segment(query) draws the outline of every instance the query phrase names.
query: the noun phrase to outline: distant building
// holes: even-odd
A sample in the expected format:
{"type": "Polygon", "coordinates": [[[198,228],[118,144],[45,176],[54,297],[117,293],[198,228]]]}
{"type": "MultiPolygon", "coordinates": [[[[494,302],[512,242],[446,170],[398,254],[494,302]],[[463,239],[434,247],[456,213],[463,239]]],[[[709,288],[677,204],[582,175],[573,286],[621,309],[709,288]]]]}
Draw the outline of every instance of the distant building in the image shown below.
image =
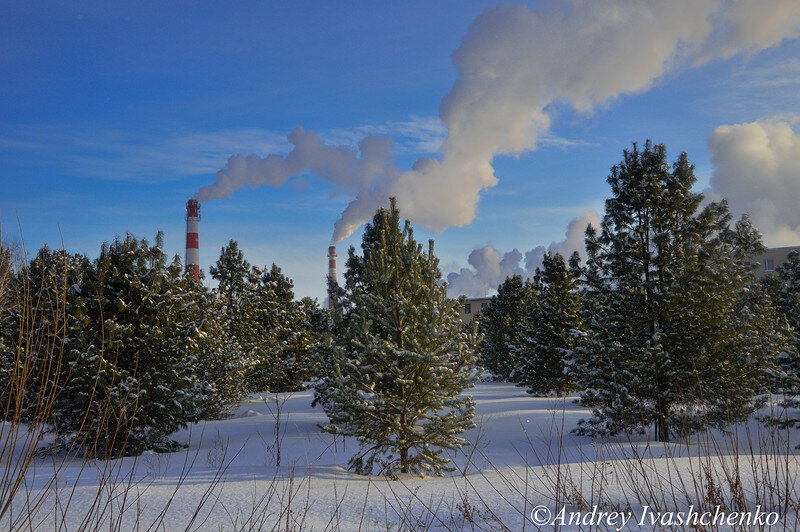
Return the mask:
{"type": "Polygon", "coordinates": [[[776,268],[784,263],[788,260],[788,256],[791,251],[796,250],[800,251],[800,246],[789,246],[785,247],[769,248],[764,254],[754,257],[752,262],[757,262],[759,266],[756,272],[756,277],[760,279],[769,274],[774,273],[776,268]]]}
{"type": "Polygon", "coordinates": [[[481,297],[479,298],[468,298],[461,307],[460,317],[463,322],[468,323],[478,314],[486,309],[490,303],[492,299],[491,297],[481,297]]]}

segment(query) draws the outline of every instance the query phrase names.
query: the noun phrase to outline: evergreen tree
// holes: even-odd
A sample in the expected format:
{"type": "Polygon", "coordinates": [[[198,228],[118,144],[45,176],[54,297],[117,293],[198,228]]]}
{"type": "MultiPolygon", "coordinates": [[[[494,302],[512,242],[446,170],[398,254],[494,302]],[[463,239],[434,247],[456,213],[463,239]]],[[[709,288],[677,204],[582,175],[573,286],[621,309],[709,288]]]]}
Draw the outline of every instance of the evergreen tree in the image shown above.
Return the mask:
{"type": "Polygon", "coordinates": [[[74,353],[85,347],[85,310],[79,287],[90,263],[83,255],[70,254],[63,250],[52,251],[46,246],[8,282],[5,303],[0,314],[0,408],[8,415],[20,415],[27,421],[51,422],[51,419],[40,419],[41,412],[52,409],[45,406],[53,404],[70,373],[74,353]]]}
{"type": "Polygon", "coordinates": [[[310,378],[315,347],[318,339],[308,320],[315,304],[310,300],[300,302],[294,301],[293,282],[274,264],[269,268],[252,267],[246,260],[236,241],[232,240],[222,251],[216,265],[210,269],[213,278],[219,282],[218,292],[224,304],[225,328],[233,341],[237,343],[246,362],[245,377],[242,382],[248,391],[269,391],[278,392],[299,389],[303,381],[310,378]]]}
{"type": "Polygon", "coordinates": [[[256,281],[249,262],[245,260],[244,254],[238,247],[238,241],[230,240],[229,244],[221,249],[221,253],[216,265],[209,268],[210,275],[218,282],[218,289],[225,302],[228,312],[232,314],[236,313],[240,305],[250,296],[256,281]]]}
{"type": "Polygon", "coordinates": [[[530,282],[517,275],[509,277],[499,286],[497,295],[493,297],[489,305],[477,318],[482,339],[478,346],[481,365],[495,377],[500,379],[518,381],[519,377],[517,373],[521,365],[518,351],[512,347],[519,346],[523,341],[523,332],[528,326],[528,316],[531,308],[535,303],[535,293],[530,282]]]}
{"type": "Polygon", "coordinates": [[[195,291],[192,305],[185,307],[186,318],[198,324],[202,334],[198,346],[199,377],[205,402],[202,408],[204,417],[223,417],[240,403],[247,393],[245,381],[250,364],[242,348],[236,339],[231,336],[225,328],[225,319],[224,306],[216,296],[198,282],[188,285],[195,291]]]}
{"type": "Polygon", "coordinates": [[[614,196],[608,200],[599,233],[593,227],[587,228],[586,245],[589,258],[584,272],[586,283],[584,322],[589,328],[576,353],[576,372],[584,389],[582,403],[595,408],[591,419],[580,423],[578,431],[587,434],[637,430],[654,423],[656,439],[667,442],[675,431],[686,433],[708,419],[721,423],[743,418],[757,406],[755,399],[777,354],[782,350],[780,336],[771,330],[756,336],[764,294],[753,294],[753,267],[746,264],[748,258],[764,250],[758,233],[746,217],[731,227],[727,202],[711,203],[701,209],[702,196],[690,190],[697,178],[684,152],[671,168],[666,161],[666,147],[647,142],[643,149],[625,150],[623,162],[613,167],[608,180],[614,196]]]}
{"type": "MultiPolygon", "coordinates": [[[[242,396],[253,390],[249,376],[255,363],[262,340],[259,328],[255,324],[255,310],[257,306],[253,301],[258,281],[258,270],[252,267],[238,246],[238,241],[232,240],[222,248],[217,263],[209,268],[212,278],[219,283],[215,291],[219,302],[219,314],[222,318],[222,327],[226,337],[220,346],[233,357],[230,362],[235,368],[235,378],[228,379],[225,386],[233,395],[242,396]]],[[[222,377],[222,371],[227,364],[224,360],[216,360],[214,373],[222,377]]]]}
{"type": "Polygon", "coordinates": [[[458,435],[473,427],[474,403],[471,397],[458,397],[463,390],[472,386],[479,376],[474,355],[476,332],[468,333],[462,329],[457,302],[448,298],[431,242],[428,254],[414,240],[410,223],[401,226],[397,208],[393,199],[390,210],[380,209],[366,229],[363,245],[364,256],[347,262],[356,266],[345,273],[345,287],[333,315],[331,355],[334,359],[333,370],[317,393],[331,422],[323,430],[358,438],[362,448],[350,461],[350,467],[362,473],[370,473],[378,463],[384,473],[441,473],[452,469],[442,454],[445,449],[457,449],[468,443],[458,435]]]}
{"type": "Polygon", "coordinates": [[[781,315],[787,319],[789,325],[796,331],[800,331],[800,252],[794,250],[788,254],[787,261],[776,269],[776,275],[766,277],[777,280],[778,294],[776,300],[776,306],[781,315]]]}
{"type": "Polygon", "coordinates": [[[308,314],[312,309],[309,300],[298,302],[294,301],[293,283],[274,263],[269,270],[260,271],[259,282],[250,301],[251,307],[248,313],[254,316],[253,324],[257,331],[259,342],[254,352],[252,365],[248,374],[248,379],[252,390],[281,392],[300,389],[303,381],[310,378],[315,341],[308,314]]]}
{"type": "Polygon", "coordinates": [[[578,253],[573,254],[568,265],[560,254],[547,253],[544,257],[542,268],[537,268],[533,283],[534,298],[526,323],[520,335],[520,342],[510,346],[519,365],[514,378],[519,385],[528,387],[528,392],[534,394],[546,394],[555,391],[559,396],[572,388],[569,370],[581,325],[581,297],[579,289],[580,271],[578,253]]]}
{"type": "Polygon", "coordinates": [[[318,379],[322,374],[323,369],[320,363],[319,355],[330,332],[329,321],[329,312],[320,306],[317,300],[309,297],[304,297],[297,303],[303,319],[303,334],[299,339],[300,347],[299,349],[302,353],[303,379],[310,381],[318,379]]]}
{"type": "Polygon", "coordinates": [[[19,331],[16,325],[18,319],[17,312],[18,292],[16,288],[16,276],[13,251],[0,233],[0,413],[3,419],[8,419],[14,403],[16,394],[12,391],[12,384],[13,366],[15,358],[15,348],[19,341],[19,331]]]}
{"type": "Polygon", "coordinates": [[[769,275],[762,279],[762,285],[772,296],[777,313],[777,326],[783,328],[790,339],[789,344],[779,356],[780,367],[781,371],[774,377],[773,391],[785,395],[781,405],[787,410],[778,417],[767,418],[767,421],[780,424],[784,426],[800,426],[800,418],[792,414],[800,405],[800,253],[795,250],[790,253],[786,262],[778,267],[775,275],[769,275]]]}
{"type": "Polygon", "coordinates": [[[159,232],[154,247],[129,235],[103,247],[100,256],[81,287],[86,306],[88,346],[75,356],[71,375],[59,397],[56,425],[62,439],[75,438],[86,442],[98,456],[112,456],[171,445],[164,440],[168,434],[201,417],[208,400],[202,381],[202,367],[199,359],[211,320],[203,320],[204,313],[195,282],[183,274],[183,268],[178,258],[168,265],[162,247],[163,236],[159,232]]]}
{"type": "Polygon", "coordinates": [[[2,234],[0,231],[0,312],[7,312],[14,306],[14,302],[16,298],[12,289],[14,280],[16,276],[15,266],[17,261],[17,246],[13,245],[6,239],[2,239],[2,234]]]}

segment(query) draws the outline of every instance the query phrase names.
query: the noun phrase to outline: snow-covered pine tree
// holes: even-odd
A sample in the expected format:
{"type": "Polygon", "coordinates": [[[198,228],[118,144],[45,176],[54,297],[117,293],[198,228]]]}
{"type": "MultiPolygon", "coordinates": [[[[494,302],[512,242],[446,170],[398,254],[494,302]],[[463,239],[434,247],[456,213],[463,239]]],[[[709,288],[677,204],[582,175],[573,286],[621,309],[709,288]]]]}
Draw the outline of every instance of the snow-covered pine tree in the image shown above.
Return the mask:
{"type": "Polygon", "coordinates": [[[299,302],[304,321],[305,337],[303,342],[309,358],[305,359],[307,380],[311,381],[318,380],[323,374],[324,366],[319,357],[324,350],[330,335],[330,314],[327,308],[321,307],[318,301],[309,297],[304,297],[299,302]]]}
{"type": "Polygon", "coordinates": [[[581,298],[579,283],[581,276],[578,253],[573,254],[568,265],[562,255],[546,253],[541,268],[537,268],[533,283],[535,295],[525,326],[520,334],[521,342],[511,347],[519,366],[514,379],[520,386],[526,386],[528,393],[541,395],[554,392],[560,395],[569,391],[572,387],[569,369],[581,326],[581,298]]]}
{"type": "Polygon", "coordinates": [[[789,254],[786,262],[776,268],[775,275],[769,275],[762,279],[762,286],[772,294],[777,316],[777,327],[785,331],[785,335],[790,339],[786,349],[779,355],[780,371],[773,380],[773,391],[782,394],[785,398],[781,404],[786,410],[779,415],[767,418],[767,421],[785,426],[800,426],[800,418],[793,414],[800,406],[800,253],[796,249],[789,254]]]}
{"type": "Polygon", "coordinates": [[[358,438],[362,447],[350,461],[350,467],[361,473],[371,473],[377,464],[381,472],[390,475],[398,473],[437,474],[453,469],[442,453],[446,449],[457,449],[468,443],[459,435],[473,426],[474,403],[471,397],[460,397],[461,391],[472,386],[479,376],[474,353],[477,333],[464,332],[460,321],[457,302],[448,298],[431,242],[427,254],[414,239],[410,223],[401,224],[394,198],[389,210],[380,209],[366,229],[363,246],[364,257],[354,261],[358,267],[347,270],[342,304],[335,310],[332,355],[335,359],[334,372],[326,380],[322,403],[330,420],[323,430],[358,438]]]}
{"type": "Polygon", "coordinates": [[[0,389],[3,396],[0,406],[7,413],[13,412],[30,422],[35,417],[39,422],[50,423],[53,419],[41,419],[40,413],[53,410],[48,406],[54,403],[69,374],[74,353],[86,346],[84,329],[85,309],[80,294],[79,286],[90,263],[84,256],[60,250],[51,250],[45,245],[29,263],[24,265],[7,286],[7,298],[0,314],[0,389]],[[5,394],[13,390],[15,397],[5,394]]]}
{"type": "Polygon", "coordinates": [[[310,326],[307,312],[311,311],[308,300],[303,303],[294,301],[293,282],[283,274],[277,265],[272,264],[271,268],[260,271],[259,282],[253,293],[251,313],[261,341],[248,374],[248,379],[252,390],[282,392],[300,389],[303,381],[309,379],[316,339],[310,326]]]}
{"type": "Polygon", "coordinates": [[[16,273],[12,251],[4,240],[0,239],[0,418],[9,419],[9,414],[11,410],[15,395],[12,390],[11,378],[12,372],[11,368],[15,357],[14,347],[17,345],[19,337],[18,329],[15,325],[17,317],[16,273]]]}
{"type": "Polygon", "coordinates": [[[258,281],[258,271],[245,259],[243,251],[239,249],[237,241],[231,239],[228,245],[222,247],[219,259],[209,269],[212,278],[219,283],[214,292],[218,300],[223,329],[227,337],[225,350],[229,350],[236,360],[235,365],[242,365],[241,374],[237,371],[238,379],[229,383],[234,387],[238,386],[241,389],[235,391],[235,395],[243,395],[253,390],[247,377],[255,363],[263,339],[260,334],[260,330],[255,323],[255,304],[253,300],[258,281]]]}
{"type": "Polygon", "coordinates": [[[703,196],[690,190],[697,179],[685,153],[671,167],[666,161],[666,147],[647,142],[643,149],[624,150],[624,161],[613,167],[608,180],[614,196],[608,200],[599,233],[590,226],[586,238],[588,258],[584,271],[586,286],[584,297],[586,335],[576,350],[576,373],[583,388],[582,403],[594,407],[592,419],[580,423],[578,432],[587,434],[640,430],[654,423],[656,439],[667,442],[675,432],[686,433],[709,418],[719,421],[741,419],[756,406],[755,397],[763,388],[765,377],[781,348],[779,338],[768,333],[753,341],[751,335],[759,325],[757,306],[747,302],[755,278],[747,260],[764,249],[757,231],[745,217],[732,227],[726,200],[700,208],[703,196]]]}
{"type": "Polygon", "coordinates": [[[787,260],[784,264],[778,266],[776,270],[776,275],[770,277],[777,278],[778,284],[778,294],[776,304],[777,309],[787,320],[789,325],[796,331],[800,331],[800,252],[794,250],[789,253],[787,260]]]}
{"type": "Polygon", "coordinates": [[[525,280],[519,275],[512,275],[499,285],[497,295],[493,297],[489,305],[477,318],[482,339],[477,348],[481,364],[493,377],[519,382],[517,372],[521,364],[516,350],[510,346],[519,346],[523,340],[523,331],[528,328],[527,318],[535,302],[535,294],[529,281],[525,280]]]}
{"type": "Polygon", "coordinates": [[[201,365],[198,358],[205,336],[202,323],[197,322],[199,307],[193,281],[184,275],[182,266],[177,258],[169,265],[162,249],[163,235],[158,233],[154,247],[129,235],[104,246],[94,267],[81,288],[89,318],[87,324],[89,344],[75,361],[72,374],[59,397],[57,425],[63,438],[73,438],[86,443],[89,452],[104,457],[137,452],[149,448],[168,446],[165,437],[175,430],[201,417],[207,399],[201,380],[201,365]]]}
{"type": "Polygon", "coordinates": [[[202,408],[204,417],[220,417],[226,415],[246,396],[247,390],[245,383],[246,372],[249,366],[247,358],[237,340],[229,335],[225,327],[226,319],[223,302],[212,292],[200,283],[196,282],[190,277],[180,286],[187,291],[187,303],[184,307],[184,320],[196,326],[200,334],[197,338],[198,373],[203,396],[205,400],[202,408]]]}
{"type": "Polygon", "coordinates": [[[225,328],[232,339],[238,343],[247,362],[244,383],[248,391],[269,391],[278,392],[298,389],[303,381],[310,378],[314,351],[319,336],[311,328],[308,314],[312,312],[312,300],[298,302],[294,300],[293,283],[274,263],[269,269],[251,266],[246,260],[236,241],[231,240],[228,246],[222,248],[219,260],[210,270],[212,277],[219,282],[218,292],[224,305],[225,328]]]}
{"type": "Polygon", "coordinates": [[[230,240],[229,244],[221,249],[220,256],[215,265],[208,268],[212,278],[218,282],[218,292],[223,299],[227,312],[232,315],[236,313],[239,307],[250,295],[257,280],[253,273],[250,263],[245,259],[243,251],[239,249],[237,240],[230,240]]]}
{"type": "Polygon", "coordinates": [[[6,239],[2,237],[2,233],[0,233],[0,311],[5,312],[9,311],[14,305],[15,298],[13,290],[13,284],[16,277],[16,268],[18,260],[17,253],[17,246],[12,244],[6,239]]]}
{"type": "Polygon", "coordinates": [[[198,357],[202,371],[200,377],[203,390],[203,395],[206,399],[203,409],[203,418],[217,418],[227,416],[246,396],[248,391],[245,381],[249,363],[238,342],[228,334],[222,326],[222,320],[213,320],[210,324],[206,323],[203,328],[204,340],[198,357]]]}

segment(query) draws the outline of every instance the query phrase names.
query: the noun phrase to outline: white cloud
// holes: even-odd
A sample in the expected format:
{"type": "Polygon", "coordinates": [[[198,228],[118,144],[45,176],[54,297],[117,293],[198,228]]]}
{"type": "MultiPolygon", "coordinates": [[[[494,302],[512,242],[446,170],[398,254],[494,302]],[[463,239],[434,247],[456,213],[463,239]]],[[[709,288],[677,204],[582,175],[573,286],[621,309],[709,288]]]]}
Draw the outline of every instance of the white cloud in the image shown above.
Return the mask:
{"type": "MultiPolygon", "coordinates": [[[[654,0],[646,2],[630,0],[576,0],[566,3],[552,3],[548,10],[536,11],[524,5],[501,4],[488,9],[474,21],[452,59],[459,73],[452,89],[440,102],[440,118],[447,131],[438,158],[420,157],[412,168],[404,171],[393,166],[392,154],[386,151],[380,161],[350,148],[348,170],[342,175],[329,172],[323,177],[342,187],[350,178],[355,197],[335,225],[334,241],[347,237],[392,196],[397,197],[400,210],[414,222],[436,231],[472,223],[482,191],[498,183],[493,166],[494,156],[534,151],[542,141],[564,146],[570,143],[547,136],[552,118],[548,112],[552,104],[564,104],[584,113],[623,95],[645,92],[664,74],[679,67],[743,53],[751,54],[797,36],[800,26],[800,4],[795,0],[654,0]],[[380,169],[368,180],[360,169],[368,163],[380,169]]],[[[268,160],[255,156],[233,160],[217,174],[219,182],[203,189],[225,191],[224,197],[236,186],[281,185],[288,171],[315,170],[295,151],[291,161],[268,160]]],[[[341,146],[318,146],[310,162],[319,166],[324,152],[339,157],[341,146]]],[[[367,135],[388,134],[391,128],[365,129],[367,135]]],[[[423,143],[427,150],[439,144],[437,133],[432,141],[423,143]]],[[[201,193],[207,200],[218,196],[201,193]]]]}
{"type": "Polygon", "coordinates": [[[463,268],[447,275],[448,292],[451,297],[465,295],[469,297],[481,297],[492,293],[508,276],[519,275],[530,279],[541,265],[545,252],[559,253],[567,259],[576,251],[585,259],[584,234],[588,225],[599,228],[600,220],[597,211],[585,210],[584,215],[573,218],[568,225],[564,240],[552,243],[547,247],[537,246],[523,254],[516,248],[501,255],[499,251],[489,245],[474,249],[467,258],[471,268],[463,268]]]}
{"type": "Polygon", "coordinates": [[[797,0],[736,0],[722,3],[722,8],[714,14],[715,22],[715,30],[698,56],[698,62],[719,58],[726,58],[742,53],[753,53],[779,44],[785,40],[800,37],[800,7],[797,0]]]}
{"type": "Polygon", "coordinates": [[[711,196],[727,198],[736,214],[749,213],[753,221],[763,234],[766,244],[771,246],[796,245],[800,243],[800,210],[797,205],[800,191],[800,135],[792,128],[798,121],[785,118],[779,119],[768,119],[747,123],[720,126],[713,131],[708,140],[714,170],[711,179],[711,196]]]}

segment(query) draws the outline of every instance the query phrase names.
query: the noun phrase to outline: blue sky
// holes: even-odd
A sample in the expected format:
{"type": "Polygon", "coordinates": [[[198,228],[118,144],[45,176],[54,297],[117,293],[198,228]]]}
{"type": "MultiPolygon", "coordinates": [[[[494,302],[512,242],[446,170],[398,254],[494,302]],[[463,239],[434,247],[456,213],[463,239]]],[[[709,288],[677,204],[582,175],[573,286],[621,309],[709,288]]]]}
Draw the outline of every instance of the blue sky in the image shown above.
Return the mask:
{"type": "MultiPolygon", "coordinates": [[[[678,20],[655,45],[676,41],[651,53],[665,60],[608,61],[624,81],[597,88],[568,74],[582,65],[571,39],[547,35],[547,29],[563,23],[576,36],[589,35],[604,23],[590,13],[598,4],[575,2],[566,10],[554,3],[529,3],[519,18],[509,5],[484,13],[494,2],[465,1],[382,3],[345,2],[205,3],[200,6],[152,3],[5,3],[0,9],[0,217],[3,234],[18,238],[17,217],[29,250],[46,243],[95,256],[102,242],[127,232],[151,238],[159,228],[165,231],[167,252],[183,254],[185,201],[211,182],[233,154],[286,155],[292,148],[286,138],[297,125],[317,133],[326,144],[355,147],[364,135],[392,135],[397,172],[409,170],[420,155],[442,160],[448,129],[440,119],[440,103],[460,77],[472,83],[490,71],[495,93],[522,116],[541,107],[549,119],[516,150],[504,150],[487,142],[496,186],[479,180],[479,200],[452,208],[475,213],[473,218],[423,211],[413,180],[399,186],[420,238],[434,237],[444,275],[461,270],[478,283],[462,282],[463,291],[477,296],[507,271],[527,270],[524,261],[497,263],[508,251],[572,245],[565,233],[571,220],[601,209],[608,190],[605,177],[632,140],[666,142],[671,158],[686,150],[699,176],[698,190],[729,197],[736,212],[772,212],[760,222],[768,244],[792,242],[800,223],[782,210],[777,191],[751,201],[764,178],[782,184],[799,182],[798,166],[784,152],[795,147],[800,97],[800,24],[794,2],[762,1],[759,13],[789,9],[779,17],[753,17],[748,2],[707,2],[704,12],[714,29],[682,29],[678,20]],[[506,89],[517,71],[543,95],[537,100],[506,89]],[[763,176],[739,174],[765,160],[774,161],[763,176]],[[459,69],[451,56],[462,45],[459,69]],[[564,77],[557,68],[564,53],[564,77]]],[[[244,187],[227,198],[203,202],[200,240],[202,268],[207,271],[228,239],[237,239],[252,263],[277,263],[295,282],[297,295],[324,298],[325,254],[335,223],[358,191],[304,171],[279,186],[244,187]]],[[[643,44],[634,30],[603,56],[623,58],[643,44]]],[[[471,117],[472,110],[454,112],[479,135],[485,123],[471,117]]],[[[339,244],[339,254],[360,241],[359,231],[339,244]]],[[[442,170],[448,187],[459,188],[459,178],[442,170]]],[[[604,2],[607,12],[621,2],[604,2]]]]}

